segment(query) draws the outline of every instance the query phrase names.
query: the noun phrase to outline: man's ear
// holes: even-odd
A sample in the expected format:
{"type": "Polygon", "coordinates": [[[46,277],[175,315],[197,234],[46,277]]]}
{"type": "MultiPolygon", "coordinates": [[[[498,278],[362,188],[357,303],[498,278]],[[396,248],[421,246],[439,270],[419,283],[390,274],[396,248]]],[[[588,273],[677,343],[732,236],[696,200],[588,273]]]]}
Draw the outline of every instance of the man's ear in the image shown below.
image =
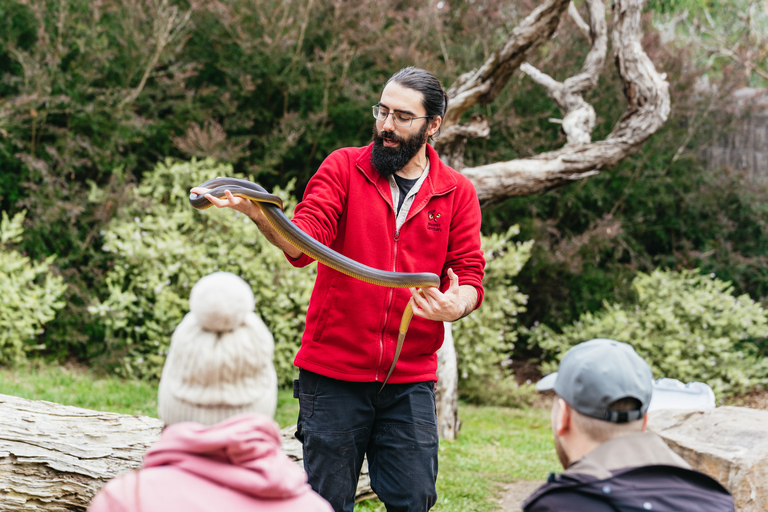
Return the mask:
{"type": "Polygon", "coordinates": [[[571,431],[571,427],[572,409],[563,398],[557,398],[558,406],[556,416],[556,423],[554,426],[556,435],[560,437],[571,431]]]}
{"type": "Polygon", "coordinates": [[[649,417],[647,412],[644,416],[643,421],[642,430],[640,431],[644,432],[646,431],[647,423],[648,423],[648,419],[649,417]]]}
{"type": "Polygon", "coordinates": [[[431,119],[429,127],[427,133],[429,137],[432,137],[439,129],[442,123],[442,119],[440,116],[436,116],[431,119]]]}

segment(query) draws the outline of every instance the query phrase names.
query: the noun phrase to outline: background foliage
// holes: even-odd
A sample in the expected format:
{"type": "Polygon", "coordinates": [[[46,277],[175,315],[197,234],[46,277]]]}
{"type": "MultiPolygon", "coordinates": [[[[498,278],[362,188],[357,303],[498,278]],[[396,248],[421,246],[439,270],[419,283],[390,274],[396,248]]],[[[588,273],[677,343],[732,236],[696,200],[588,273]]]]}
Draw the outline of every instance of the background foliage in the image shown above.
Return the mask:
{"type": "Polygon", "coordinates": [[[51,256],[39,262],[34,262],[11,247],[21,242],[23,234],[22,223],[26,213],[22,211],[10,219],[5,211],[0,222],[0,294],[0,363],[18,362],[26,357],[27,353],[45,349],[44,345],[40,346],[38,337],[44,333],[43,326],[53,318],[63,305],[61,298],[65,288],[62,278],[51,274],[49,267],[56,257],[51,256]]]}
{"type": "MultiPolygon", "coordinates": [[[[103,299],[95,298],[89,310],[106,329],[100,357],[124,376],[156,379],[160,376],[172,333],[189,309],[189,291],[200,278],[215,271],[228,271],[240,276],[251,286],[257,299],[257,311],[272,332],[276,342],[275,363],[281,384],[288,385],[294,377],[293,359],[300,340],[316,268],[296,269],[287,263],[282,252],[267,242],[247,217],[230,209],[197,211],[188,205],[188,183],[200,184],[217,176],[241,177],[230,166],[217,164],[210,160],[160,163],[131,190],[132,199],[105,228],[103,249],[113,255],[114,264],[106,276],[107,296],[103,299]]],[[[288,190],[273,189],[281,197],[289,215],[295,205],[288,190]]],[[[96,190],[90,196],[97,200],[101,192],[96,190]]]]}
{"type": "MultiPolygon", "coordinates": [[[[215,267],[233,270],[274,294],[275,282],[295,293],[265,298],[258,310],[276,334],[280,365],[285,367],[303,319],[302,294],[312,271],[297,274],[242,220],[227,213],[199,214],[186,207],[185,190],[217,172],[246,177],[298,197],[321,160],[336,147],[366,144],[370,137],[369,110],[387,77],[405,64],[429,68],[448,86],[462,73],[478,66],[539,1],[533,0],[358,1],[346,0],[120,0],[41,2],[9,0],[0,4],[0,209],[11,218],[25,210],[24,236],[13,249],[66,283],[56,318],[31,316],[37,352],[58,360],[69,358],[139,376],[153,376],[168,340],[163,338],[183,311],[189,284],[215,267]]],[[[588,312],[598,314],[604,304],[628,304],[635,298],[631,283],[639,271],[650,275],[656,268],[697,269],[732,283],[734,293],[765,302],[767,277],[766,182],[731,169],[706,168],[706,149],[739,124],[750,110],[734,104],[735,93],[767,84],[766,8],[755,0],[647,0],[645,9],[643,46],[671,83],[672,113],[668,122],[637,154],[600,175],[540,196],[512,199],[484,212],[484,234],[508,250],[489,264],[488,286],[505,299],[489,300],[475,316],[455,326],[465,392],[479,397],[478,382],[510,382],[502,361],[538,361],[547,356],[523,328],[542,322],[558,333],[588,312]],[[533,247],[508,244],[512,225],[519,225],[519,240],[534,240],[533,247]]],[[[566,139],[552,119],[561,116],[541,88],[518,73],[493,104],[469,111],[488,117],[492,137],[468,142],[467,166],[527,156],[561,146],[566,139]]],[[[579,69],[589,48],[573,21],[565,15],[555,38],[529,57],[532,63],[561,81],[579,69]]],[[[588,98],[598,112],[595,141],[608,133],[625,108],[621,86],[610,64],[588,98]]]]}
{"type": "Polygon", "coordinates": [[[510,370],[510,356],[515,350],[518,339],[518,315],[526,310],[527,297],[515,284],[515,278],[529,259],[533,241],[513,242],[512,238],[519,234],[519,228],[515,224],[504,233],[482,237],[482,245],[486,260],[484,283],[485,293],[483,305],[465,318],[453,324],[453,335],[457,354],[459,375],[463,397],[467,400],[491,404],[519,405],[529,400],[533,393],[532,386],[519,386],[510,370]]]}

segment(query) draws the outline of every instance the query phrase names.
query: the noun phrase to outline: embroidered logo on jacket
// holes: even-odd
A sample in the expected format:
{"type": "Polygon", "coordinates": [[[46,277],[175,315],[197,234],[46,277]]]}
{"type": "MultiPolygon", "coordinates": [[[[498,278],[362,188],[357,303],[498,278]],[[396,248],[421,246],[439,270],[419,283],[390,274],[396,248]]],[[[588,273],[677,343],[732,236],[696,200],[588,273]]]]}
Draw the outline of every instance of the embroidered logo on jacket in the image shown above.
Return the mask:
{"type": "Polygon", "coordinates": [[[433,231],[438,231],[436,232],[442,231],[440,222],[439,221],[441,214],[436,212],[435,210],[428,211],[428,222],[427,229],[433,231]]]}

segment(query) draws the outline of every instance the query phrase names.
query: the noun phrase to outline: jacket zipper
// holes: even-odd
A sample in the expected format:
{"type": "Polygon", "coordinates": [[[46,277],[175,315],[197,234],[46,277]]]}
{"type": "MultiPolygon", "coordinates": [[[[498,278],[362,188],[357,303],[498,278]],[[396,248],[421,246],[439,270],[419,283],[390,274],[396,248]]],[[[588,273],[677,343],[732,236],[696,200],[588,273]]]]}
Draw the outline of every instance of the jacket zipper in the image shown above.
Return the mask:
{"type": "MultiPolygon", "coordinates": [[[[395,288],[390,288],[386,306],[384,322],[379,339],[379,355],[377,361],[375,372],[375,381],[379,381],[379,377],[383,374],[381,367],[384,356],[384,338],[387,328],[395,290],[395,288]]],[[[446,195],[453,191],[456,187],[431,196],[418,208],[409,212],[408,217],[400,228],[395,227],[394,246],[392,269],[393,273],[397,271],[396,266],[400,234],[400,230],[405,224],[426,207],[427,204],[432,198],[446,195]]],[[[397,217],[395,214],[395,226],[397,223],[397,217]]]]}
{"type": "MultiPolygon", "coordinates": [[[[384,323],[380,333],[379,346],[379,355],[376,368],[375,377],[376,381],[378,381],[381,374],[381,367],[384,357],[384,338],[387,328],[395,290],[395,288],[390,288],[389,291],[385,313],[384,323]]],[[[400,231],[396,229],[394,239],[394,249],[393,256],[392,271],[396,271],[396,264],[400,231]]]]}

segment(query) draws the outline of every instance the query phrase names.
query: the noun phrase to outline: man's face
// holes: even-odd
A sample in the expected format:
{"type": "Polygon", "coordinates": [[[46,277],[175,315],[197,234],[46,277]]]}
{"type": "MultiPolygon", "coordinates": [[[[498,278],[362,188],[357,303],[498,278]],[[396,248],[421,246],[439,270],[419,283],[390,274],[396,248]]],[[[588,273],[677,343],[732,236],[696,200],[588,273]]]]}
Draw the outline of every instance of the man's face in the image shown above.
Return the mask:
{"type": "MultiPolygon", "coordinates": [[[[419,151],[427,143],[430,118],[414,119],[410,127],[398,126],[394,121],[393,116],[389,115],[385,121],[376,121],[373,128],[373,142],[372,163],[374,167],[382,176],[387,177],[401,170],[419,151]]],[[[385,87],[379,103],[380,107],[391,112],[398,112],[414,117],[421,117],[427,115],[422,103],[423,97],[421,92],[404,87],[399,84],[392,82],[385,87]]]]}

